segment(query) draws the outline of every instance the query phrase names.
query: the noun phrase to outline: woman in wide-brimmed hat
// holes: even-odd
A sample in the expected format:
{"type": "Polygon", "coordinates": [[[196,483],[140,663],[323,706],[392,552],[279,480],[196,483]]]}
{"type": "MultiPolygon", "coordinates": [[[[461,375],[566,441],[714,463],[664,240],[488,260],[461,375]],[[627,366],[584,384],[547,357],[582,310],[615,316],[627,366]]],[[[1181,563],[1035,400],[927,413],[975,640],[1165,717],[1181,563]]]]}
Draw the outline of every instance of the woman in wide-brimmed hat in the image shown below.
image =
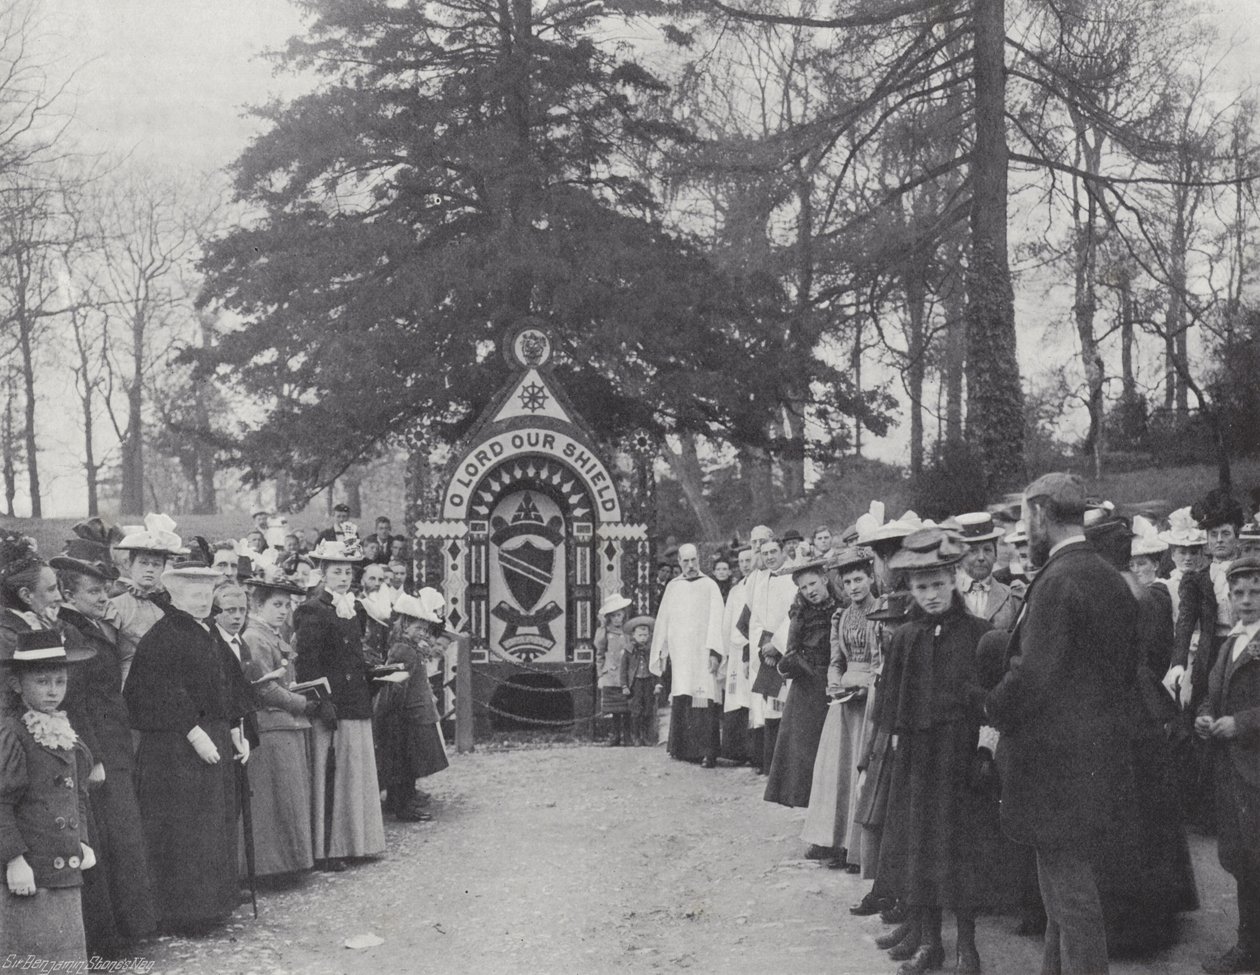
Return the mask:
{"type": "Polygon", "coordinates": [[[138,794],[159,925],[171,931],[201,932],[229,917],[237,905],[238,829],[234,762],[247,762],[250,748],[241,724],[257,702],[233,652],[208,627],[215,586],[223,577],[212,566],[207,544],[201,558],[177,560],[165,569],[160,580],[171,598],[168,609],[140,640],[124,692],[133,728],[140,732],[136,757],[138,794]]]}
{"type": "Polygon", "coordinates": [[[322,577],[322,588],[294,611],[297,678],[303,682],[326,677],[331,689],[331,707],[312,726],[312,784],[314,795],[314,854],[318,868],[335,871],[344,869],[346,859],[379,856],[385,845],[372,726],[372,707],[369,670],[362,646],[362,626],[355,597],[350,593],[355,565],[362,561],[362,552],[356,537],[339,540],[322,539],[311,554],[322,577]]]}
{"type": "Polygon", "coordinates": [[[113,545],[115,551],[125,558],[124,575],[117,583],[117,591],[112,600],[115,612],[114,623],[117,629],[123,681],[127,680],[133,658],[140,640],[164,613],[169,601],[161,583],[162,573],[170,559],[187,553],[175,528],[175,522],[165,514],[152,514],[145,515],[143,527],[137,526],[113,545]]]}
{"type": "Polygon", "coordinates": [[[883,647],[890,633],[884,625],[866,616],[879,604],[874,591],[874,556],[866,549],[850,548],[840,552],[831,565],[850,604],[833,613],[829,638],[829,662],[826,691],[831,699],[814,768],[810,802],[801,838],[812,847],[806,854],[815,858],[830,857],[873,880],[878,854],[878,831],[864,829],[855,821],[858,793],[859,764],[867,737],[873,704],[875,679],[882,665],[883,647]]]}
{"type": "Polygon", "coordinates": [[[245,580],[250,605],[249,624],[242,637],[248,652],[243,659],[244,673],[253,686],[262,707],[256,712],[260,744],[250,764],[256,874],[264,876],[308,870],[313,866],[311,823],[312,808],[310,723],[324,705],[317,697],[308,698],[289,689],[296,676],[293,650],[280,633],[292,614],[292,596],[303,594],[303,590],[274,566],[262,576],[245,580]]]}
{"type": "Polygon", "coordinates": [[[156,920],[139,805],[134,783],[135,759],[128,709],[122,693],[122,668],[108,591],[119,575],[110,553],[111,531],[97,520],[75,526],[76,537],[68,541],[62,554],[51,559],[65,599],[58,613],[67,644],[91,647],[95,656],[70,670],[65,708],[76,731],[90,749],[95,763],[90,778],[91,833],[98,858],[97,868],[85,875],[83,895],[86,934],[90,951],[107,951],[121,943],[149,936],[155,930],[156,920]]]}

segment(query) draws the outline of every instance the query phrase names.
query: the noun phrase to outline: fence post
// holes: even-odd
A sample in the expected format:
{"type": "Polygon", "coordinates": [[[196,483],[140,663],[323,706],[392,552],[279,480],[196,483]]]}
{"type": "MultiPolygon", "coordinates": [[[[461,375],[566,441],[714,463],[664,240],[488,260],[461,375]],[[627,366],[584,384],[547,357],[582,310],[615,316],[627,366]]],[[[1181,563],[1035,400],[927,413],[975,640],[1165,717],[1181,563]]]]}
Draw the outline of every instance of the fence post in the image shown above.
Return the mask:
{"type": "Polygon", "coordinates": [[[457,640],[457,657],[455,679],[455,736],[457,753],[462,754],[474,751],[474,712],[473,701],[471,635],[460,634],[457,640]]]}

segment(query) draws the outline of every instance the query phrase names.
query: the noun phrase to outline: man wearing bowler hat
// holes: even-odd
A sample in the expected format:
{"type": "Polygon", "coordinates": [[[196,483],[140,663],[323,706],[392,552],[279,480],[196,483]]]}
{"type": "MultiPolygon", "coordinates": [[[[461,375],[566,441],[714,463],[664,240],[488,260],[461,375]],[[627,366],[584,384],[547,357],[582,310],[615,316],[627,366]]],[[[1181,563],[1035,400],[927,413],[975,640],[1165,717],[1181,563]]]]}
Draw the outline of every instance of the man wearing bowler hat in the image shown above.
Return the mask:
{"type": "Polygon", "coordinates": [[[1083,482],[1073,474],[1051,473],[1037,479],[1025,491],[1024,518],[1029,537],[1030,563],[1039,569],[1010,641],[1008,670],[985,702],[989,720],[1004,736],[1000,756],[1002,788],[1001,820],[1008,837],[1035,848],[1039,885],[1048,920],[1042,972],[1046,975],[1098,975],[1108,970],[1107,944],[1097,883],[1091,863],[1112,810],[1111,789],[1123,769],[1122,661],[1136,632],[1138,606],[1126,582],[1086,541],[1082,524],[1087,505],[1083,482]]]}

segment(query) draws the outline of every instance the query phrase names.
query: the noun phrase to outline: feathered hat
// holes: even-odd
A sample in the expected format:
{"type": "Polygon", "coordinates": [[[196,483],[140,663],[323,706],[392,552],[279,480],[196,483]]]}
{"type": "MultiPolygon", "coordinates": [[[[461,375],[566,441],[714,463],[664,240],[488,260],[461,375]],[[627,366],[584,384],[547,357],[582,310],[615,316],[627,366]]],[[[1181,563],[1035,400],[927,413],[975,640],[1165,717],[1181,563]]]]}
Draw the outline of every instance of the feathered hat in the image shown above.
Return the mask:
{"type": "Polygon", "coordinates": [[[1241,504],[1227,491],[1218,488],[1211,491],[1192,506],[1191,513],[1199,527],[1205,531],[1225,525],[1232,525],[1237,531],[1246,520],[1241,504]]]}

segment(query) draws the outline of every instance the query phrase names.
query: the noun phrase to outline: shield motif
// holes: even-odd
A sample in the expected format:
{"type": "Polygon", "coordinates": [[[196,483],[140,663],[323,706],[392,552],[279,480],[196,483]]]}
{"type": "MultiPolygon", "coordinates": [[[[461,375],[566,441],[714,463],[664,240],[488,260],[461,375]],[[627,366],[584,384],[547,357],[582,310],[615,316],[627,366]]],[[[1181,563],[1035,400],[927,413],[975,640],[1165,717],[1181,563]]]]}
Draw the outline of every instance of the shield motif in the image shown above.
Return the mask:
{"type": "Polygon", "coordinates": [[[543,597],[551,583],[556,552],[554,547],[541,547],[532,540],[528,539],[511,550],[499,550],[499,560],[508,588],[521,610],[527,613],[532,611],[543,597]]]}

